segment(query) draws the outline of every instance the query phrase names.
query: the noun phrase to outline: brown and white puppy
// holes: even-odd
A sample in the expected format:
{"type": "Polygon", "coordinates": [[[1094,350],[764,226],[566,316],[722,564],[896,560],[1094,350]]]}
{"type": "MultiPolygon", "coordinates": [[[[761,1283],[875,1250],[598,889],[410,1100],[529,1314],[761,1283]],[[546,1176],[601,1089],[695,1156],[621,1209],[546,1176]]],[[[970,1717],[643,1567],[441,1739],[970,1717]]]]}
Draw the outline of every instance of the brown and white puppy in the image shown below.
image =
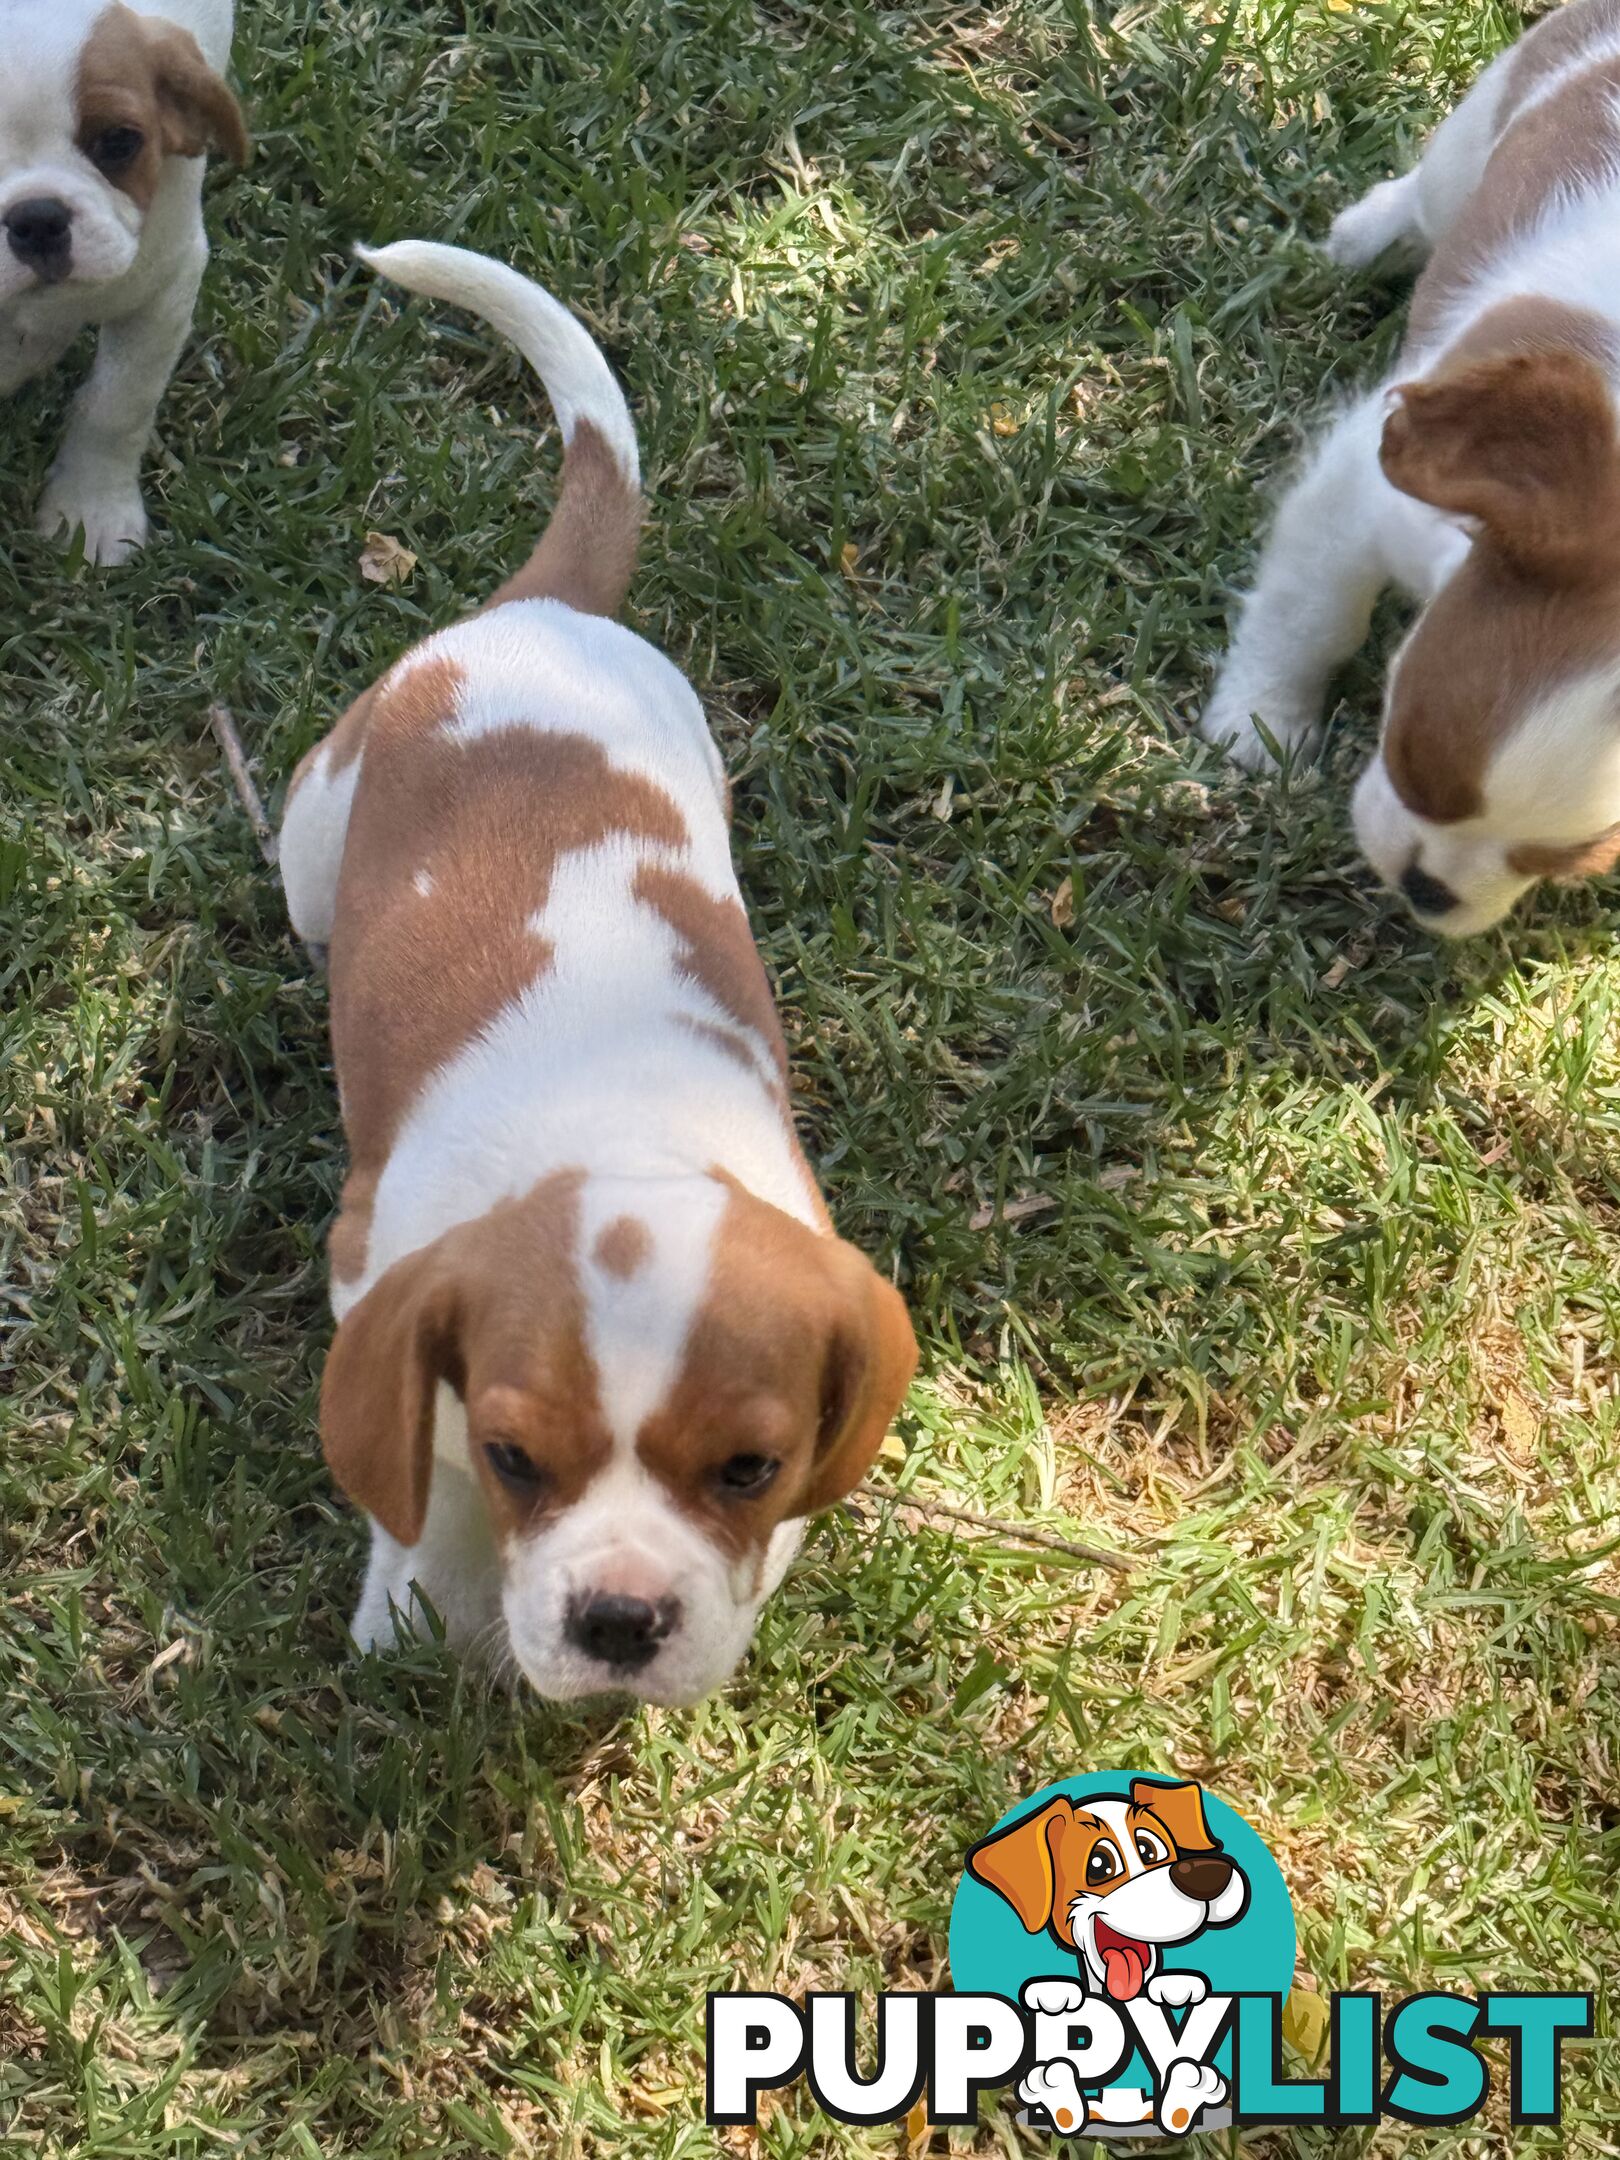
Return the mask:
{"type": "Polygon", "coordinates": [[[371,1559],[353,1628],[361,1646],[392,1641],[396,1617],[420,1624],[422,1591],[459,1644],[506,1649],[541,1694],[562,1699],[615,1688],[658,1702],[694,1701],[732,1672],[811,1515],[849,1492],[870,1463],[910,1381],[916,1353],[903,1301],[856,1250],[835,1237],[791,1122],[782,1036],[730,863],[727,784],[696,696],[669,660],[613,620],[633,569],[642,506],[634,432],[621,394],[596,346],[549,294],[508,268],[461,250],[408,241],[364,257],[403,285],[472,308],[509,336],[544,379],[567,444],[559,503],[534,556],[479,614],[420,643],[363,695],[297,771],[283,825],[280,862],[296,930],[329,950],[333,1042],[351,1165],[331,1243],[336,1336],[322,1385],[322,1435],[334,1476],[373,1518],[371,1559]]]}
{"type": "Polygon", "coordinates": [[[1493,925],[1536,880],[1610,869],[1620,849],[1620,0],[1574,0],[1497,59],[1435,135],[1418,169],[1379,187],[1336,222],[1328,250],[1341,263],[1364,264],[1396,244],[1428,253],[1401,355],[1385,386],[1343,414],[1285,500],[1202,724],[1247,764],[1269,756],[1255,721],[1284,749],[1314,728],[1330,672],[1362,642],[1379,589],[1394,582],[1427,604],[1389,673],[1382,743],[1356,790],[1353,821],[1366,858],[1432,928],[1456,936],[1493,925]]]}
{"type": "Polygon", "coordinates": [[[96,356],[38,508],[41,531],[82,529],[87,559],[106,564],[123,560],[146,536],[138,468],[162,396],[187,334],[208,249],[200,205],[205,154],[218,148],[240,162],[248,150],[242,117],[224,78],[232,30],[231,0],[0,0],[0,393],[8,393],[55,362],[86,324],[101,325],[96,356]]]}

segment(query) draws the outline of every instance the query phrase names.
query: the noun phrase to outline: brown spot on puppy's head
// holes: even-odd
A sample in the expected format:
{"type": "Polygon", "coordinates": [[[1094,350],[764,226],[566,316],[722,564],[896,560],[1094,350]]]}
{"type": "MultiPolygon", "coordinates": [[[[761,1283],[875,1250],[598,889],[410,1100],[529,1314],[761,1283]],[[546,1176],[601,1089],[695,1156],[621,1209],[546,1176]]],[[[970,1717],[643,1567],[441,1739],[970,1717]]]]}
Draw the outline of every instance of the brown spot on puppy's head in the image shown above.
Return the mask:
{"type": "Polygon", "coordinates": [[[633,1216],[623,1215],[606,1224],[596,1239],[593,1256],[598,1267],[617,1280],[627,1280],[634,1276],[644,1264],[652,1249],[652,1240],[645,1224],[633,1216]]]}
{"type": "Polygon", "coordinates": [[[116,0],[95,21],[81,53],[75,88],[76,144],[109,182],[145,212],[154,198],[166,156],[197,157],[216,149],[240,165],[250,148],[240,108],[230,89],[208,65],[194,37],[175,24],[139,15],[116,0]]]}

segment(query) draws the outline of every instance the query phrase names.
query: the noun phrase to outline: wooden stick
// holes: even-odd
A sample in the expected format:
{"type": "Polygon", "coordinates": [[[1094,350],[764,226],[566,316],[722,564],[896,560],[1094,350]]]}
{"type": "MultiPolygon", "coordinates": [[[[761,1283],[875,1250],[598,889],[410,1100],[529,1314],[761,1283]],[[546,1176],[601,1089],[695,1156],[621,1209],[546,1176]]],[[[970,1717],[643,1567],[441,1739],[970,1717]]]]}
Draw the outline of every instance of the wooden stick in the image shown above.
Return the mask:
{"type": "Polygon", "coordinates": [[[1133,1570],[1133,1561],[1113,1551],[1070,1540],[1049,1531],[982,1515],[939,1501],[925,1501],[901,1495],[866,1482],[856,1489],[860,1494],[897,1511],[908,1512],[928,1521],[942,1519],[967,1525],[988,1536],[1003,1538],[1017,1543],[1058,1551],[1069,1557],[1125,1575],[1133,1570]]]}
{"type": "Polygon", "coordinates": [[[231,711],[222,702],[210,705],[208,716],[209,725],[221,747],[237,794],[266,863],[274,867],[277,861],[277,841],[250,773],[243,747],[231,711]]]}

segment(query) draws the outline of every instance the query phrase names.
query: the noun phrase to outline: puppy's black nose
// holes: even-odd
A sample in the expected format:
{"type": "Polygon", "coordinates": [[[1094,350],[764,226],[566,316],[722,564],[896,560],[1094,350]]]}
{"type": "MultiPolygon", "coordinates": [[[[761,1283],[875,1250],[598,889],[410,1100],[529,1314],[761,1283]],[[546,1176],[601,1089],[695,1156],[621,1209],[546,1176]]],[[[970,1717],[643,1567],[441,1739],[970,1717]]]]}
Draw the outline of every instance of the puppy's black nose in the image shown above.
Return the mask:
{"type": "Polygon", "coordinates": [[[53,269],[65,269],[70,247],[72,213],[67,204],[56,198],[40,197],[26,199],[14,204],[5,212],[3,221],[11,252],[29,267],[48,272],[53,269]]]}
{"type": "Polygon", "coordinates": [[[1172,1884],[1188,1896],[1201,1902],[1210,1903],[1225,1890],[1233,1872],[1233,1864],[1224,1853],[1208,1852],[1180,1856],[1171,1865],[1169,1872],[1172,1884]]]}
{"type": "Polygon", "coordinates": [[[1400,890],[1414,910],[1421,915],[1438,916],[1448,913],[1460,905],[1458,898],[1446,884],[1423,870],[1414,862],[1402,875],[1399,881],[1400,890]]]}
{"type": "Polygon", "coordinates": [[[682,1608],[673,1597],[656,1602],[610,1592],[571,1597],[564,1617],[567,1640],[590,1657],[622,1670],[633,1671],[647,1665],[679,1623],[682,1608]]]}

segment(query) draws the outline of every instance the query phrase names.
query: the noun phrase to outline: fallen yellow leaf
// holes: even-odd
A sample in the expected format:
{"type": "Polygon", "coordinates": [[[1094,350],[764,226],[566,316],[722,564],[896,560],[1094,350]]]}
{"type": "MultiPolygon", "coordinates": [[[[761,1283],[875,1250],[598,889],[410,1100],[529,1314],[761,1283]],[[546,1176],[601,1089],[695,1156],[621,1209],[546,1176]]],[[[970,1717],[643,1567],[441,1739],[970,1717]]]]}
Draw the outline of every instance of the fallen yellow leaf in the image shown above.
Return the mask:
{"type": "Polygon", "coordinates": [[[1072,877],[1065,876],[1056,890],[1051,901],[1051,918],[1054,926],[1060,929],[1066,928],[1074,920],[1075,908],[1072,877]]]}
{"type": "Polygon", "coordinates": [[[364,580],[383,585],[398,585],[407,581],[416,567],[419,558],[393,536],[375,531],[369,531],[359,559],[360,574],[364,580]]]}

